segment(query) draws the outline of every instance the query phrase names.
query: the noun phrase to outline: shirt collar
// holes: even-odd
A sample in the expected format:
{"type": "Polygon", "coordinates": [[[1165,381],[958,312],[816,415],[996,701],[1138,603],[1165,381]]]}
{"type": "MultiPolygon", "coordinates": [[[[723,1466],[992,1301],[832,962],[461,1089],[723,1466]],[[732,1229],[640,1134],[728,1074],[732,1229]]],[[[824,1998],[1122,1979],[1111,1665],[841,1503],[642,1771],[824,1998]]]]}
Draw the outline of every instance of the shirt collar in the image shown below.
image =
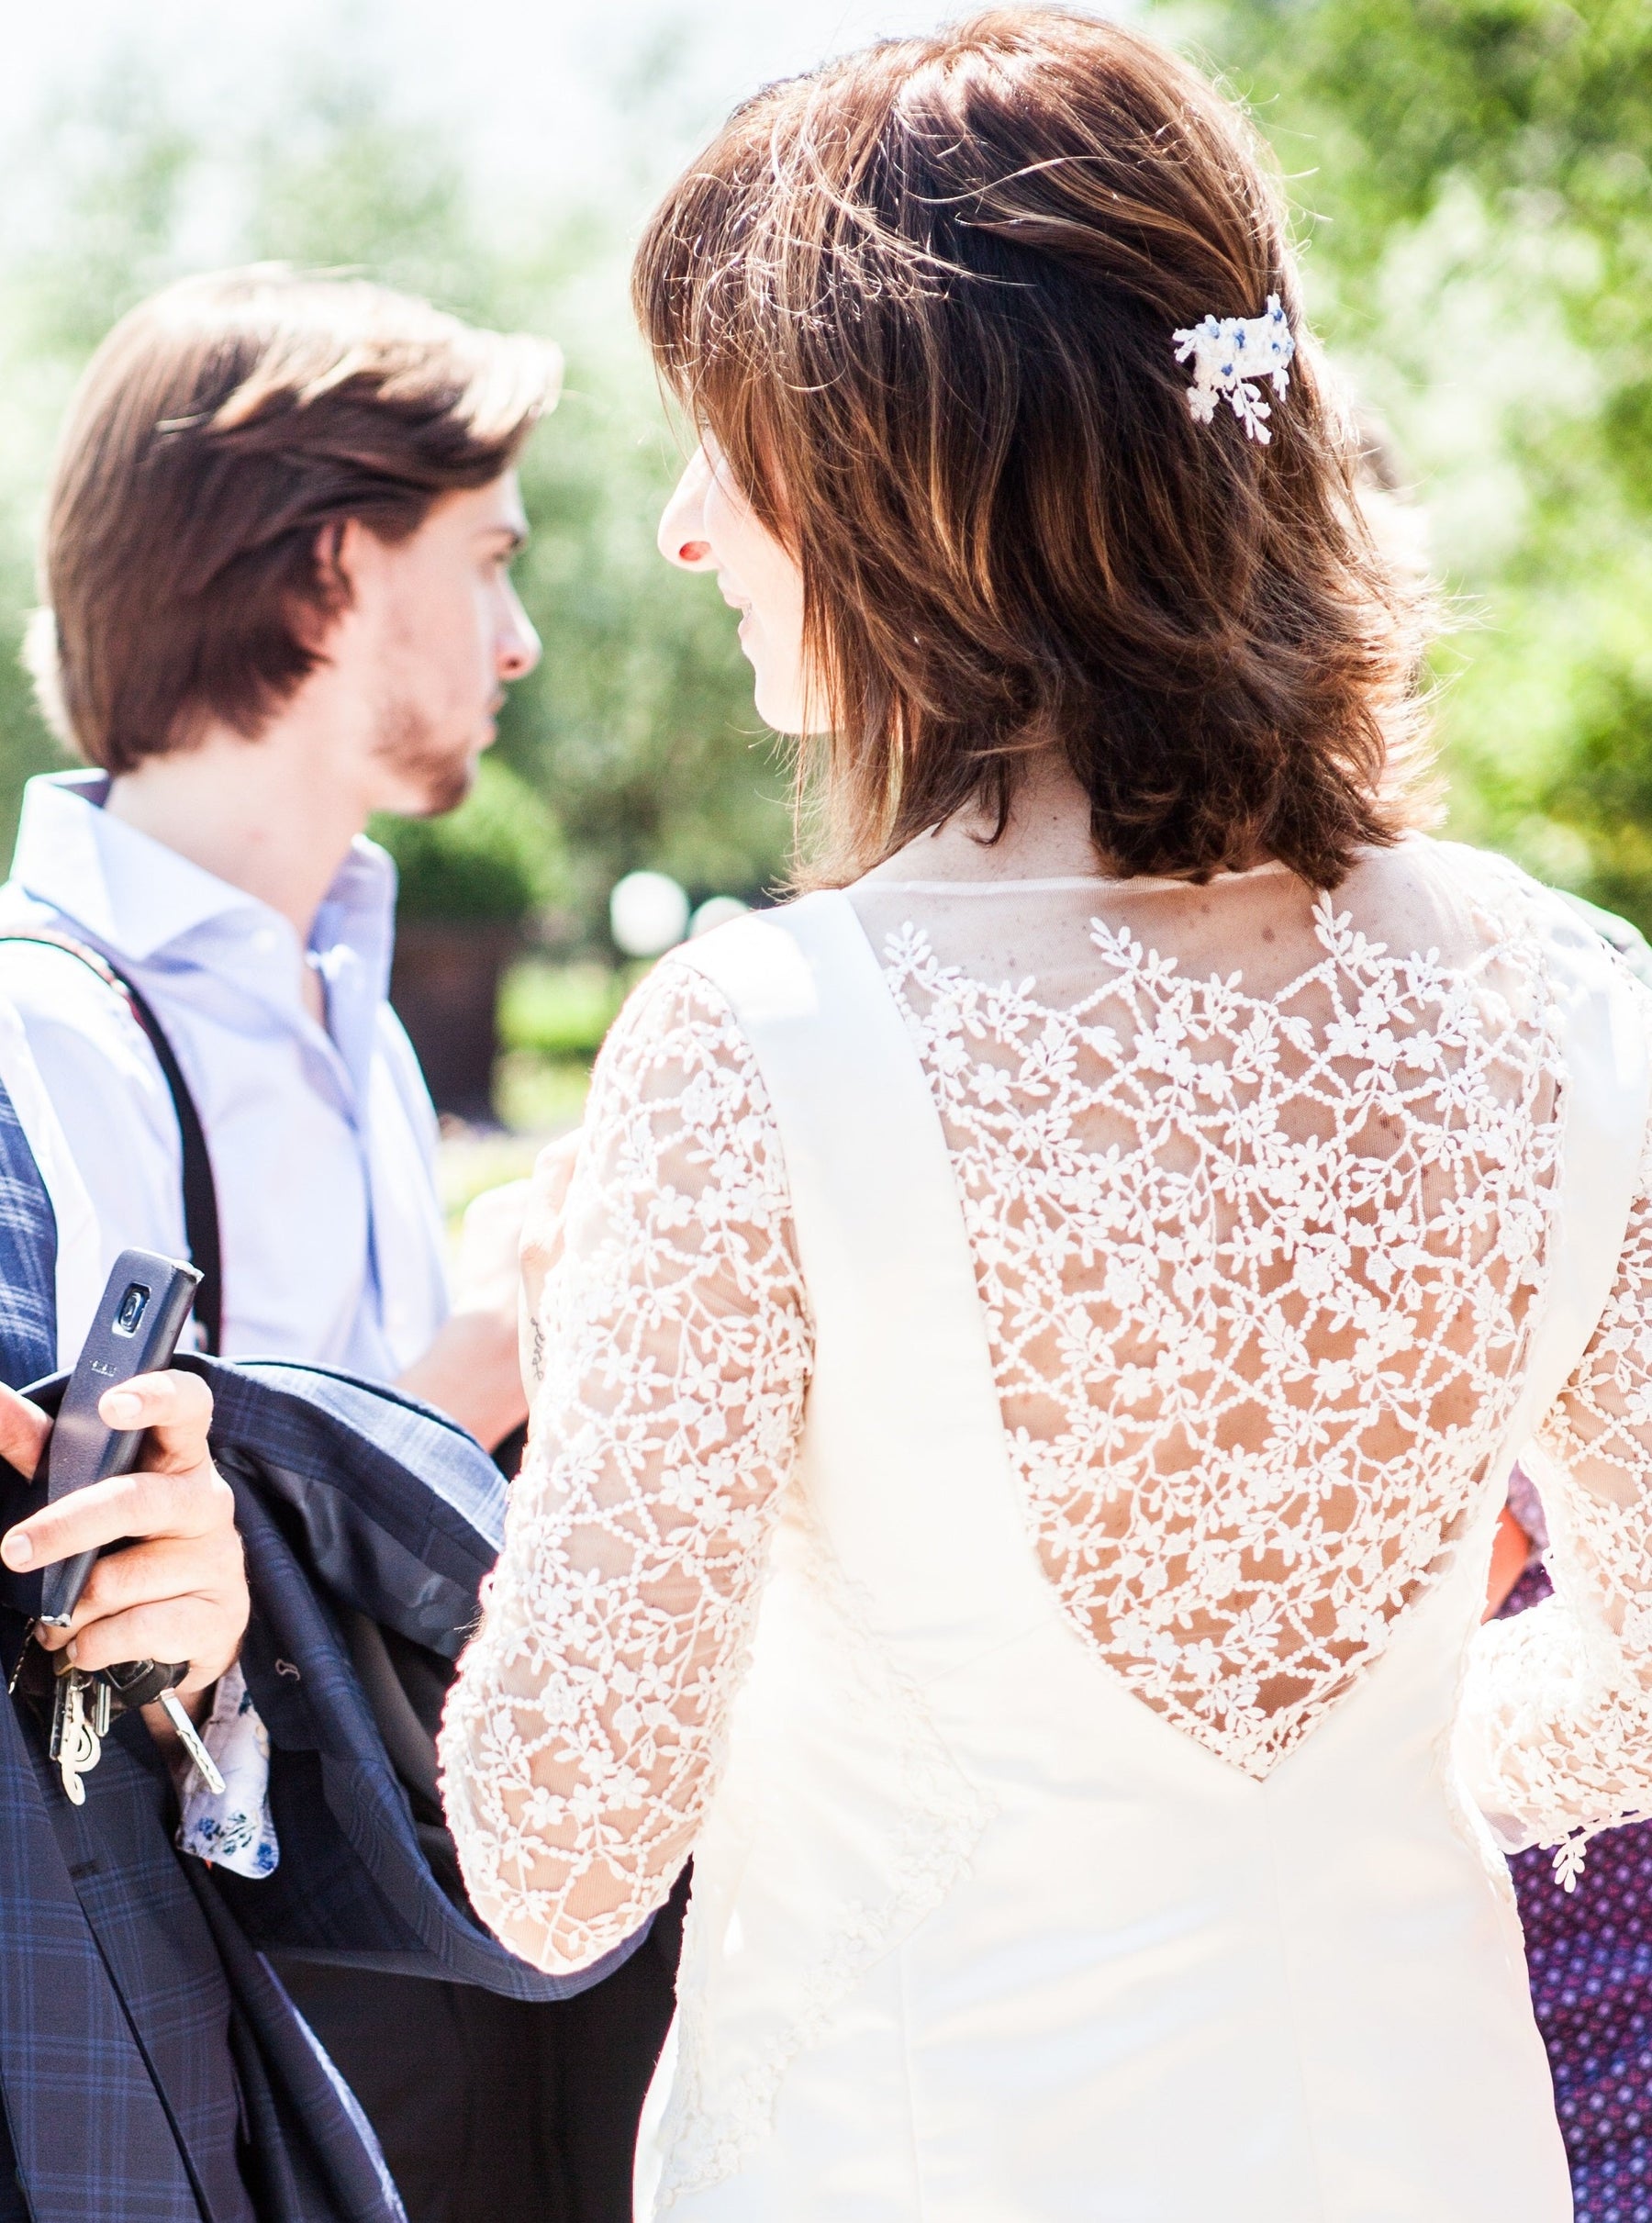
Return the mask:
{"type": "MultiPolygon", "coordinates": [[[[112,955],[142,963],[204,926],[222,922],[229,938],[261,936],[266,948],[272,924],[290,944],[290,924],[265,904],[105,811],[108,776],[92,771],[37,776],[26,788],[12,870],[13,881],[75,923],[112,955]]],[[[318,910],[309,949],[329,978],[342,965],[361,971],[379,997],[387,988],[396,886],[395,866],[378,845],[358,836],[318,910]]]]}

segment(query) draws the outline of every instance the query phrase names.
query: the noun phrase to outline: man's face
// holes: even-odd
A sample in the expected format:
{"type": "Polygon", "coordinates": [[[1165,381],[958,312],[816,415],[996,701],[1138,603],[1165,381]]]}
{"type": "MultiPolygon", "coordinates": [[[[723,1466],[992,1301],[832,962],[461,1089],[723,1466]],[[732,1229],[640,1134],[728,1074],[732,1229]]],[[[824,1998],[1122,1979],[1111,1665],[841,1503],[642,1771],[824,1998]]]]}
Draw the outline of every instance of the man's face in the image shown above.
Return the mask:
{"type": "Polygon", "coordinates": [[[480,753],[491,744],[506,685],[533,670],[541,644],[511,583],[508,567],[528,530],[514,471],[485,486],[441,497],[417,532],[400,544],[385,543],[353,522],[348,529],[338,558],[351,583],[352,601],[328,645],[329,660],[360,709],[352,722],[366,807],[409,816],[430,816],[455,809],[470,790],[480,753]]]}

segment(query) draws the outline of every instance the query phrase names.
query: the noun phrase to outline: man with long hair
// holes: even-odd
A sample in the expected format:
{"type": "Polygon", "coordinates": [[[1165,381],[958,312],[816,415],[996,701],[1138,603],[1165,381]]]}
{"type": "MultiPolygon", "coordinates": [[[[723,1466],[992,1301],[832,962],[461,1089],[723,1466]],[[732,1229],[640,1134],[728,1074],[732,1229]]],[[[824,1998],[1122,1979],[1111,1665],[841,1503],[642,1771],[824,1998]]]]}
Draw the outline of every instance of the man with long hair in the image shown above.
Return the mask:
{"type": "MultiPolygon", "coordinates": [[[[463,799],[508,683],[532,668],[539,646],[508,575],[526,530],[512,464],[556,385],[556,352],[538,341],[484,333],[378,287],[258,268],[183,282],[130,312],[98,349],[72,407],[48,499],[32,662],[47,716],[91,768],[31,782],[0,924],[62,933],[94,948],[141,992],[173,1050],[205,1131],[222,1240],[219,1349],[322,1360],[408,1386],[495,1442],[521,1418],[512,1314],[448,1320],[429,1096],[387,999],[395,872],[363,831],[373,810],[434,815],[463,799]]],[[[177,1117],[152,1039],[86,968],[26,943],[0,951],[0,965],[94,1200],[106,1253],[135,1243],[177,1253],[187,1246],[177,1117]]]]}
{"type": "MultiPolygon", "coordinates": [[[[47,714],[90,768],[31,782],[0,919],[0,970],[90,1193],[106,1256],[130,1244],[195,1257],[208,1276],[198,1314],[209,1349],[319,1363],[403,1389],[496,1446],[526,1413],[516,1352],[514,1231],[503,1226],[497,1296],[450,1314],[433,1166],[435,1119],[413,1052],[388,1004],[395,873],[363,830],[372,812],[443,813],[467,794],[508,685],[533,668],[540,646],[508,575],[527,530],[514,464],[559,379],[557,351],[539,340],[482,331],[381,286],[258,267],[184,281],[132,310],[98,349],[72,407],[47,503],[33,665],[47,714]]],[[[621,2186],[596,2206],[583,2181],[573,2213],[629,2212],[631,2085],[639,2097],[669,2012],[669,1971],[656,1950],[603,1989],[635,2073],[537,2002],[501,1998],[474,1985],[283,1960],[283,1977],[374,2118],[415,2223],[561,2214],[568,2138],[582,2140],[579,2172],[621,2186]],[[597,2115],[613,2132],[594,2158],[589,2108],[570,2132],[568,2050],[607,2071],[597,2115]]],[[[363,1638],[363,1683],[402,1670],[421,1753],[441,1709],[442,1679],[363,1638]]],[[[419,1823],[441,1837],[432,1755],[403,1776],[419,1823]]],[[[231,1834],[262,1843],[258,1815],[238,1814],[231,1834]]],[[[66,1355],[84,1326],[70,1311],[59,1324],[66,1355]]],[[[228,1824],[207,1815],[204,1851],[228,1824]]]]}

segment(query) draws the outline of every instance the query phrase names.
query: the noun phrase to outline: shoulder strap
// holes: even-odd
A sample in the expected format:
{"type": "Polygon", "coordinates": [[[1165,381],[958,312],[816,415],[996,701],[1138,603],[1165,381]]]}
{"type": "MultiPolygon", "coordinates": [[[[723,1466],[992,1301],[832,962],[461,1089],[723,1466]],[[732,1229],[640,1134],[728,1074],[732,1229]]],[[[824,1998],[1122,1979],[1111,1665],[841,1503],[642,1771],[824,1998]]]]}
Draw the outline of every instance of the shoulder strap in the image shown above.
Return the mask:
{"type": "Polygon", "coordinates": [[[1059,1612],[1022,1524],[964,1212],[939,1112],[912,1041],[852,903],[834,889],[739,919],[672,953],[725,995],[761,1071],[780,1136],[801,1268],[814,1324],[814,1357],[802,1456],[809,1503],[843,1566],[925,1674],[946,1672],[986,1630],[1009,1634],[1059,1612]]]}
{"type": "Polygon", "coordinates": [[[172,1098],[180,1134],[183,1201],[186,1240],[191,1260],[202,1276],[193,1309],[205,1350],[214,1356],[220,1351],[222,1326],[221,1246],[216,1186],[203,1125],[174,1051],[153,1010],[134,983],[101,954],[66,935],[42,928],[35,932],[0,931],[0,943],[21,943],[58,949],[83,964],[125,1001],[149,1040],[172,1098]]]}

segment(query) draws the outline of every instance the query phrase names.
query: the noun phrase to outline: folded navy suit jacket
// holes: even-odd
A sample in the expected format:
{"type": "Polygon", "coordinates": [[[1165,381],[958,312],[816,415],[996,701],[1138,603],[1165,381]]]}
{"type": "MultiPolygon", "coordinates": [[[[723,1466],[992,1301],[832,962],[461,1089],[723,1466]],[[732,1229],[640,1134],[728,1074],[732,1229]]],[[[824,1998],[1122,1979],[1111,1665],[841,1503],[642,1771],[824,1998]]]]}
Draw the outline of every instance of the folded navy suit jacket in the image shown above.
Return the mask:
{"type": "MultiPolygon", "coordinates": [[[[262,1957],[265,1946],[476,1984],[520,1998],[556,1999],[601,1980],[642,1938],[573,1980],[541,1976],[491,1938],[466,1907],[428,1774],[430,1707],[418,1704],[420,1672],[436,1694],[476,1612],[477,1589],[499,1546],[504,1485],[484,1451],[447,1420],[389,1391],[314,1368],[197,1360],[216,1396],[214,1450],[235,1491],[253,1601],[242,1669],[273,1738],[272,1796],[281,1846],[280,1867],[262,1882],[212,1870],[175,1849],[171,1782],[139,1717],[117,1721],[81,1808],[71,1807],[45,1758],[41,1727],[22,1700],[0,1701],[0,2223],[396,2223],[402,2211],[363,2117],[262,1957]]],[[[15,1387],[40,1380],[54,1361],[55,1229],[50,1203],[9,1102],[0,1089],[0,1376],[15,1387]]],[[[0,1663],[9,1671],[21,1648],[37,1576],[0,1581],[0,1663]]],[[[0,1527],[24,1516],[40,1496],[0,1464],[0,1527]]]]}

